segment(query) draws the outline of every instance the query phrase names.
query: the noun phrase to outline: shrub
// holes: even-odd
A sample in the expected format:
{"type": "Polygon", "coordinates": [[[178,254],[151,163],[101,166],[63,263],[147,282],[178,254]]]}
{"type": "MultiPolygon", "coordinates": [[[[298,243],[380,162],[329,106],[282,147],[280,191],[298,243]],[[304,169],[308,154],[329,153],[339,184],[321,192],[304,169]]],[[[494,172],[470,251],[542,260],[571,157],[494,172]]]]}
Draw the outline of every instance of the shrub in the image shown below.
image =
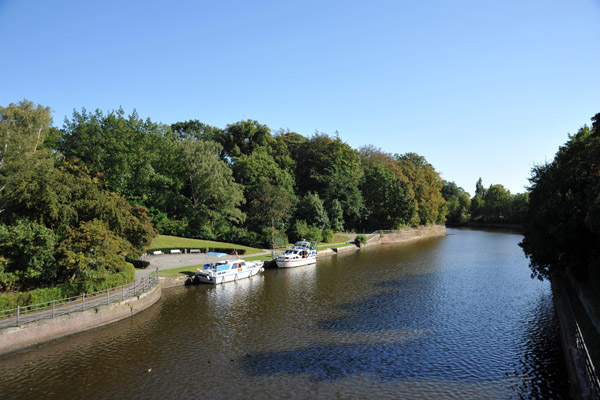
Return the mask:
{"type": "Polygon", "coordinates": [[[150,262],[146,260],[143,260],[126,258],[126,261],[130,263],[135,267],[133,268],[139,268],[143,269],[147,268],[150,264],[150,262]]]}
{"type": "Polygon", "coordinates": [[[365,244],[366,244],[367,240],[366,235],[362,234],[360,234],[355,237],[355,244],[359,247],[360,247],[365,244]]]}
{"type": "MultiPolygon", "coordinates": [[[[0,295],[0,310],[14,309],[18,306],[24,307],[28,305],[49,302],[53,300],[59,300],[80,295],[84,293],[91,293],[100,291],[130,283],[135,279],[135,270],[132,264],[126,262],[125,266],[121,267],[119,272],[105,277],[101,279],[93,279],[81,282],[75,282],[68,284],[58,285],[53,287],[37,289],[25,292],[15,292],[5,293],[0,295]]],[[[3,311],[0,311],[1,316],[3,311]]]]}
{"type": "Polygon", "coordinates": [[[322,232],[322,241],[326,243],[330,243],[332,242],[334,238],[334,234],[333,230],[329,229],[324,229],[322,232]]]}

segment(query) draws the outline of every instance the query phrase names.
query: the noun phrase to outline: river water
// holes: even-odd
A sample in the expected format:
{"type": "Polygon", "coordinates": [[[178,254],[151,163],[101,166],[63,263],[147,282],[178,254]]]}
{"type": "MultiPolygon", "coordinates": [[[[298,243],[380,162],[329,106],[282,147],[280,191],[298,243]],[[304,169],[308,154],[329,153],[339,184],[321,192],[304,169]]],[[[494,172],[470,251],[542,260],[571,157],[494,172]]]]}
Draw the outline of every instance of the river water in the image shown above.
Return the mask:
{"type": "Polygon", "coordinates": [[[268,270],[252,279],[215,286],[180,287],[164,290],[162,299],[155,306],[127,320],[47,344],[0,359],[0,399],[106,399],[355,398],[426,399],[568,399],[567,381],[549,284],[530,279],[527,261],[518,245],[520,234],[449,229],[447,236],[405,244],[384,245],[319,260],[317,265],[281,270],[268,270]]]}

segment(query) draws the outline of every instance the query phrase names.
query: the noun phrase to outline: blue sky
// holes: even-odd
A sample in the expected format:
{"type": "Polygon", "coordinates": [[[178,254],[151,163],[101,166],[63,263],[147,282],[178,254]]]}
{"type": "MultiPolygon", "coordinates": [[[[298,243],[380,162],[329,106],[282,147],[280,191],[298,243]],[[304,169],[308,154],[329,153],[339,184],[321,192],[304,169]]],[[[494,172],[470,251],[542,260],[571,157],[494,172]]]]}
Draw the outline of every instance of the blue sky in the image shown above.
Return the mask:
{"type": "Polygon", "coordinates": [[[128,115],[135,108],[141,117],[168,124],[193,118],[218,127],[246,119],[255,119],[274,130],[289,129],[309,137],[317,131],[339,136],[356,149],[369,143],[389,153],[415,152],[424,156],[443,176],[473,194],[475,183],[480,176],[485,186],[502,184],[514,193],[524,191],[532,166],[551,160],[559,146],[600,111],[600,0],[410,1],[169,1],[48,1],[0,0],[0,36],[2,40],[0,106],[27,98],[54,110],[54,125],[60,127],[74,109],[110,111],[122,106],[128,115]]]}

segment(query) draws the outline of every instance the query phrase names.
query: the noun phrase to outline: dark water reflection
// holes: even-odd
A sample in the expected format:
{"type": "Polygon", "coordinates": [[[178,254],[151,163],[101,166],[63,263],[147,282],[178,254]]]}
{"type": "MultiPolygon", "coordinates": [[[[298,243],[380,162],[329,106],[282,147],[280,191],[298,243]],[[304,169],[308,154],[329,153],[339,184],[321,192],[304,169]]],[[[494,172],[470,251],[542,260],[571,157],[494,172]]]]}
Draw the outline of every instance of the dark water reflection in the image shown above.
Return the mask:
{"type": "Polygon", "coordinates": [[[390,245],[320,261],[318,265],[286,270],[267,270],[263,276],[217,287],[184,287],[166,291],[159,305],[128,320],[18,354],[0,360],[0,398],[300,398],[338,398],[536,399],[567,398],[566,379],[549,284],[529,279],[528,264],[518,246],[519,234],[450,230],[447,237],[400,245],[390,245]]]}

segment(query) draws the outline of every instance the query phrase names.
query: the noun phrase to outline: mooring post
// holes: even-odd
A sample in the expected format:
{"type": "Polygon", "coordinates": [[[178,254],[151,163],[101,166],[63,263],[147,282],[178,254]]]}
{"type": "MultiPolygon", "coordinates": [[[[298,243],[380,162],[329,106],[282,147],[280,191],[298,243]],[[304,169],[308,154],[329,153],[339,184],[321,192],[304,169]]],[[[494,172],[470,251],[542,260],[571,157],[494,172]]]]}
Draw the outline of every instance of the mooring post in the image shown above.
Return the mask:
{"type": "Polygon", "coordinates": [[[82,298],[82,310],[85,310],[85,293],[83,293],[82,298]]]}
{"type": "Polygon", "coordinates": [[[17,307],[16,325],[19,326],[20,309],[20,308],[19,304],[17,307]]]}
{"type": "Polygon", "coordinates": [[[52,304],[52,318],[56,317],[55,316],[55,299],[53,299],[52,304]]]}
{"type": "Polygon", "coordinates": [[[109,302],[109,290],[107,287],[107,305],[111,304],[109,302]]]}

